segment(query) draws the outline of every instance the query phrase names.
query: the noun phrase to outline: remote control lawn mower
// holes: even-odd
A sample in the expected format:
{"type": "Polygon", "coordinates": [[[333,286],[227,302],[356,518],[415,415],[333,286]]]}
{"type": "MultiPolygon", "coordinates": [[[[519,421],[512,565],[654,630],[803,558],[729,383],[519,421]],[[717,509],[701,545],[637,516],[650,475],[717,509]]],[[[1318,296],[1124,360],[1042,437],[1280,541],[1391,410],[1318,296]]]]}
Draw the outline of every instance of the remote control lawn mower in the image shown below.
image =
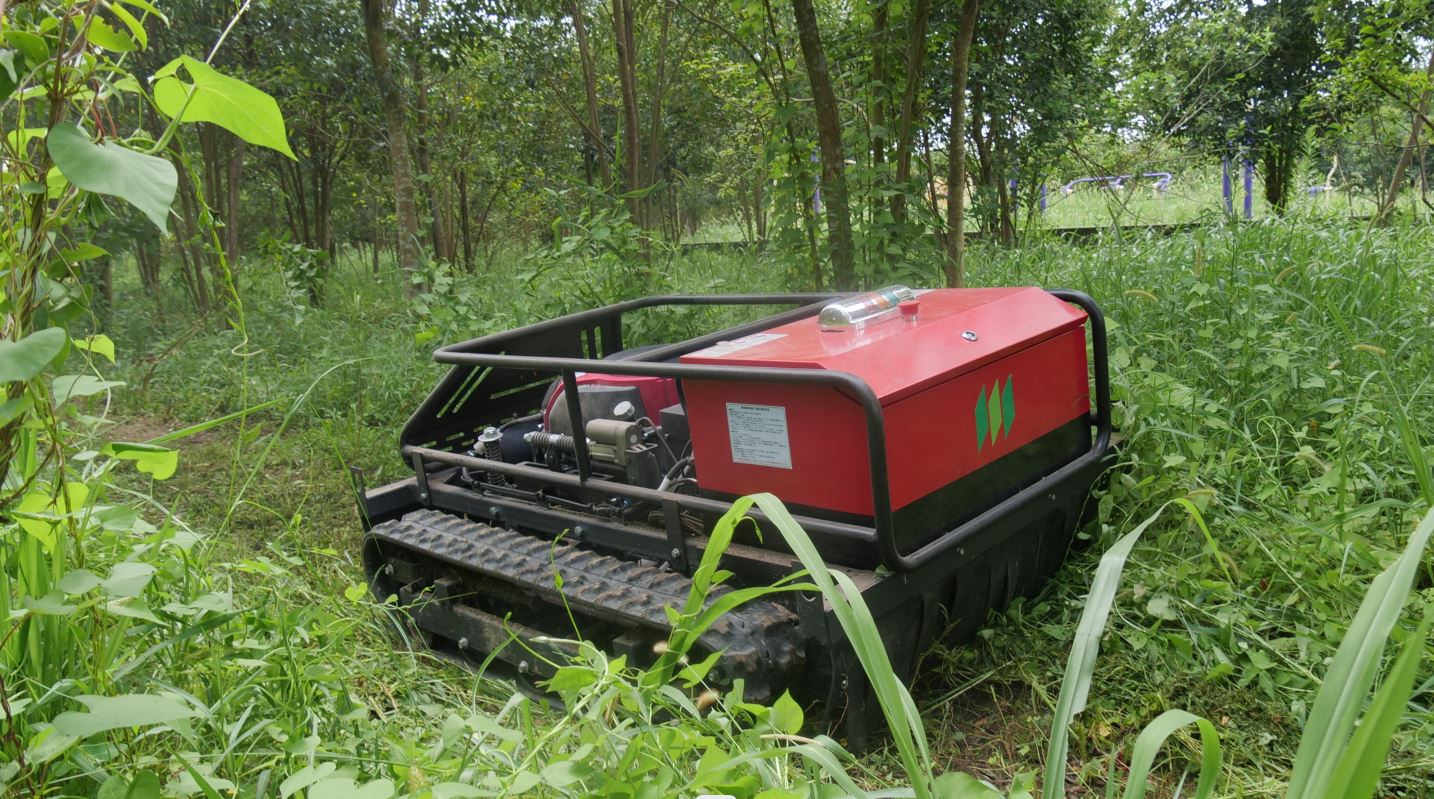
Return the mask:
{"type": "MultiPolygon", "coordinates": [[[[851,576],[874,614],[898,677],[910,681],[922,651],[937,641],[959,644],[1016,597],[1031,593],[1062,564],[1096,479],[1109,463],[1111,416],[1104,321],[1096,304],[1084,294],[1031,288],[917,290],[896,286],[870,293],[670,296],[632,300],[440,348],[434,358],[452,367],[403,428],[400,446],[414,476],[362,493],[364,565],[377,598],[396,597],[429,646],[455,656],[490,661],[520,680],[542,681],[552,669],[534,653],[576,633],[637,665],[653,661],[670,634],[666,608],[681,609],[714,524],[739,495],[769,491],[786,503],[827,563],[851,576]],[[756,322],[682,341],[624,349],[624,316],[657,306],[763,305],[785,310],[756,322]]],[[[694,656],[721,651],[710,679],[724,685],[741,678],[747,698],[768,703],[788,689],[799,701],[823,703],[828,726],[843,725],[851,745],[862,747],[881,721],[872,691],[838,624],[818,594],[785,591],[742,605],[703,633],[694,656]]],[[[730,586],[767,585],[802,568],[775,529],[734,540],[721,560],[730,586]]]]}

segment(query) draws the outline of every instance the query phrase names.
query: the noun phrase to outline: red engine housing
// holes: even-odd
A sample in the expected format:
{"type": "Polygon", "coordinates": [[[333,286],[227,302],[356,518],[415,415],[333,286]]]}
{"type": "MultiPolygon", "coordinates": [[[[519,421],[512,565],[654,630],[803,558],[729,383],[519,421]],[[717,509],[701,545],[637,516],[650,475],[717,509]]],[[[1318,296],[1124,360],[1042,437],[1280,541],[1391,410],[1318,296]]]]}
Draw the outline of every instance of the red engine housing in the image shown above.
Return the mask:
{"type": "MultiPolygon", "coordinates": [[[[884,415],[891,498],[900,540],[917,545],[965,520],[1089,449],[1089,398],[1084,312],[1037,288],[931,290],[920,294],[915,311],[861,328],[824,332],[811,317],[683,356],[683,363],[826,369],[847,372],[862,378],[879,398],[884,415]]],[[[866,427],[859,403],[836,389],[825,387],[687,380],[683,385],[699,483],[705,492],[724,497],[766,490],[807,512],[837,518],[869,519],[874,512],[866,427]]]]}
{"type": "MultiPolygon", "coordinates": [[[[632,387],[637,389],[643,405],[642,412],[655,421],[660,410],[679,403],[677,381],[670,377],[615,375],[587,372],[576,373],[575,380],[579,387],[578,395],[582,396],[582,386],[588,385],[632,387]]],[[[543,408],[543,421],[546,429],[552,429],[552,413],[558,403],[563,401],[564,392],[560,384],[548,398],[543,408]]]]}

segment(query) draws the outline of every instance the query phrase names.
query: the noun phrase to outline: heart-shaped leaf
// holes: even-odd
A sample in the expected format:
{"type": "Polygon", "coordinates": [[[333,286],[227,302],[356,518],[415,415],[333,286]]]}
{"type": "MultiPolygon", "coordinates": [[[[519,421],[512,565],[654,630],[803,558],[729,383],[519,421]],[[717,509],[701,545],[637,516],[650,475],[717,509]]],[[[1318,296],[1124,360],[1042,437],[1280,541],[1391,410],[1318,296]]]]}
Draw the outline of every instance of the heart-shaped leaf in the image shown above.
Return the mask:
{"type": "Polygon", "coordinates": [[[166,220],[177,190],[178,180],[175,168],[168,160],[136,152],[113,142],[95,144],[83,130],[73,123],[65,122],[53,126],[47,135],[47,144],[51,156],[60,173],[76,187],[91,192],[118,197],[133,205],[147,216],[161,231],[166,230],[166,220]]]}
{"type": "Polygon", "coordinates": [[[113,729],[150,726],[198,716],[198,712],[179,701],[165,696],[138,694],[129,694],[112,697],[92,696],[78,696],[78,700],[88,708],[88,712],[65,712],[54,718],[54,726],[60,733],[78,738],[82,738],[113,729]]]}
{"type": "Polygon", "coordinates": [[[115,358],[115,345],[112,339],[103,334],[95,334],[73,342],[76,348],[92,352],[102,356],[114,364],[115,358]]]}
{"type": "Polygon", "coordinates": [[[0,381],[25,381],[33,378],[62,351],[68,338],[64,330],[60,328],[48,328],[30,334],[18,342],[6,341],[0,342],[0,381]]]}
{"type": "Polygon", "coordinates": [[[60,404],[73,398],[89,396],[100,393],[109,389],[126,385],[120,381],[105,381],[91,375],[64,375],[55,378],[52,384],[52,391],[55,403],[60,404]]]}
{"type": "Polygon", "coordinates": [[[238,79],[222,74],[207,64],[187,56],[182,56],[157,71],[154,86],[155,104],[168,116],[186,122],[209,122],[224,128],[247,142],[272,149],[291,158],[295,157],[289,145],[284,120],[278,105],[272,96],[238,79]],[[193,82],[189,84],[177,76],[181,65],[193,82]]]}
{"type": "Polygon", "coordinates": [[[152,475],[155,479],[164,480],[172,476],[177,469],[178,451],[151,444],[133,443],[112,443],[105,446],[101,452],[118,459],[134,461],[139,472],[152,475]]]}

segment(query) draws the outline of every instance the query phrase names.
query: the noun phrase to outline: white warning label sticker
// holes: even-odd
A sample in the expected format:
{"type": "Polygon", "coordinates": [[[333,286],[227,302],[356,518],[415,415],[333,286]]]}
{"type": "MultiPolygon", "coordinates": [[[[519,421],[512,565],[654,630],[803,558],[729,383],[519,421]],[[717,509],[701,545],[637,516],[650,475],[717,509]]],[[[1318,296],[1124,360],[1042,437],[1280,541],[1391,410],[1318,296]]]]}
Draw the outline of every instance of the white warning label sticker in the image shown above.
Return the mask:
{"type": "Polygon", "coordinates": [[[704,357],[720,357],[768,342],[785,338],[787,334],[775,333],[758,333],[727,341],[720,342],[714,346],[698,351],[692,355],[704,357]]]}
{"type": "Polygon", "coordinates": [[[785,408],[781,406],[776,406],[736,403],[727,403],[726,407],[732,462],[738,463],[788,469],[792,468],[789,436],[785,408]]]}

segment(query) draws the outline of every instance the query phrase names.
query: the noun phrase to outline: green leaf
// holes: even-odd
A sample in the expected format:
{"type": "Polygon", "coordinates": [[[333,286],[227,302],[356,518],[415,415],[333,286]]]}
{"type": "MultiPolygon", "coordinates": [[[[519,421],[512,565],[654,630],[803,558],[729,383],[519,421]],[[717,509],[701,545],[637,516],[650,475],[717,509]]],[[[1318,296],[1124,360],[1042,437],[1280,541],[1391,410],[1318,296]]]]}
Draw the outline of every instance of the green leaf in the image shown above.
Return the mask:
{"type": "Polygon", "coordinates": [[[66,261],[71,263],[92,260],[99,258],[107,257],[111,255],[107,250],[91,243],[82,243],[73,248],[61,250],[60,255],[66,261]]]}
{"type": "Polygon", "coordinates": [[[691,688],[703,681],[718,662],[723,650],[712,651],[706,658],[696,663],[686,666],[679,672],[678,678],[682,680],[684,687],[691,688]]]}
{"type": "Polygon", "coordinates": [[[58,582],[57,586],[68,595],[78,595],[83,594],[102,584],[102,580],[95,574],[87,570],[73,570],[64,575],[58,582]]]}
{"type": "Polygon", "coordinates": [[[987,784],[963,772],[952,772],[937,777],[932,783],[933,795],[942,799],[1001,799],[1002,795],[999,791],[987,784]]]}
{"type": "Polygon", "coordinates": [[[9,84],[9,88],[3,92],[7,94],[15,88],[14,84],[19,80],[15,64],[15,58],[18,52],[8,49],[0,50],[0,68],[4,68],[4,75],[0,77],[8,78],[9,84]]]}
{"type": "Polygon", "coordinates": [[[1201,740],[1202,761],[1193,799],[1208,799],[1213,793],[1219,776],[1222,752],[1217,731],[1210,721],[1181,710],[1169,710],[1159,716],[1143,729],[1133,747],[1124,799],[1144,799],[1148,784],[1149,772],[1164,743],[1174,732],[1188,725],[1195,724],[1201,740]]]}
{"type": "Polygon", "coordinates": [[[26,31],[12,29],[4,33],[4,39],[21,52],[31,64],[38,64],[49,59],[49,49],[45,40],[42,36],[26,31]]]}
{"type": "Polygon", "coordinates": [[[118,600],[107,603],[103,608],[106,612],[115,616],[140,619],[157,625],[163,623],[143,600],[118,600]]]}
{"type": "MultiPolygon", "coordinates": [[[[32,140],[45,138],[49,129],[25,127],[14,129],[6,133],[6,140],[17,153],[23,153],[32,140]]],[[[0,92],[1,97],[4,92],[0,92]]]]}
{"type": "Polygon", "coordinates": [[[115,565],[109,576],[102,584],[103,593],[112,598],[124,598],[138,596],[149,583],[156,571],[155,567],[149,564],[130,561],[124,561],[115,565]]]}
{"type": "Polygon", "coordinates": [[[109,141],[95,145],[86,133],[73,123],[64,122],[53,126],[47,135],[47,146],[57,169],[77,188],[95,193],[119,197],[139,209],[162,231],[166,230],[167,216],[177,190],[178,180],[174,166],[168,160],[139,153],[109,141]]]}
{"type": "Polygon", "coordinates": [[[1044,799],[1063,799],[1065,792],[1065,775],[1069,745],[1070,724],[1085,707],[1101,639],[1127,558],[1142,534],[1166,509],[1168,502],[1121,538],[1104,553],[1094,576],[1073,640],[1056,705],[1045,763],[1042,791],[1044,799]]]}
{"type": "MultiPolygon", "coordinates": [[[[912,788],[917,799],[930,796],[931,757],[923,723],[915,703],[905,685],[897,677],[875,621],[856,584],[845,572],[829,569],[815,545],[777,497],[768,493],[760,493],[738,499],[714,527],[700,566],[693,576],[693,595],[698,593],[699,576],[708,582],[736,527],[754,504],[760,507],[808,572],[812,582],[821,590],[871,682],[901,760],[913,782],[912,788]]],[[[808,758],[822,758],[822,750],[802,751],[808,758]]],[[[703,597],[689,597],[689,604],[700,604],[703,597]]],[[[724,600],[739,592],[735,591],[723,596],[724,600]]]]}
{"type": "Polygon", "coordinates": [[[25,758],[32,768],[55,759],[73,747],[77,741],[76,737],[64,734],[52,726],[41,730],[30,742],[25,752],[25,758]]]}
{"type": "Polygon", "coordinates": [[[1430,619],[1427,614],[1417,633],[1406,640],[1399,657],[1382,684],[1349,744],[1345,749],[1322,795],[1331,799],[1368,799],[1374,795],[1393,738],[1413,689],[1430,624],[1430,619]]]}
{"type": "Polygon", "coordinates": [[[129,785],[120,775],[111,774],[100,787],[96,795],[96,799],[127,799],[127,795],[129,790],[129,785]]]}
{"type": "Polygon", "coordinates": [[[791,735],[799,734],[804,722],[804,714],[799,704],[791,697],[789,692],[784,691],[772,706],[768,721],[779,731],[791,735]]]}
{"type": "Polygon", "coordinates": [[[32,490],[23,496],[14,508],[17,521],[23,530],[39,541],[46,552],[52,552],[57,539],[55,530],[57,517],[51,498],[42,491],[32,490]],[[30,518],[30,516],[40,516],[45,518],[30,518]]]}
{"type": "Polygon", "coordinates": [[[113,341],[107,336],[103,334],[93,334],[81,340],[75,340],[73,343],[76,348],[98,354],[108,359],[111,363],[115,363],[115,346],[113,341]]]}
{"type": "Polygon", "coordinates": [[[1147,613],[1159,619],[1166,620],[1175,620],[1179,617],[1175,610],[1171,608],[1171,597],[1163,594],[1157,594],[1151,598],[1147,604],[1146,609],[1147,613]]]}
{"type": "Polygon", "coordinates": [[[119,0],[122,2],[146,12],[156,17],[163,23],[168,24],[170,19],[163,14],[151,3],[146,0],[119,0]]]}
{"type": "Polygon", "coordinates": [[[471,785],[451,781],[439,783],[433,786],[433,795],[435,799],[469,799],[485,795],[482,791],[471,785]]]}
{"type": "Polygon", "coordinates": [[[1324,677],[1309,714],[1291,772],[1288,795],[1292,799],[1320,796],[1328,784],[1354,729],[1357,718],[1367,699],[1378,671],[1384,646],[1408,599],[1413,581],[1420,568],[1423,553],[1434,531],[1434,509],[1430,509],[1419,524],[1400,557],[1373,580],[1324,677]]]}
{"type": "Polygon", "coordinates": [[[54,616],[67,616],[77,610],[78,606],[65,604],[63,595],[57,591],[39,598],[25,596],[20,602],[24,609],[37,615],[54,616]]]}
{"type": "Polygon", "coordinates": [[[279,794],[282,799],[286,799],[297,792],[318,782],[334,772],[338,766],[331,762],[324,762],[308,766],[294,773],[285,779],[279,786],[279,794]]]}
{"type": "Polygon", "coordinates": [[[17,342],[9,341],[0,342],[0,381],[26,381],[35,377],[53,360],[60,354],[69,338],[63,329],[54,327],[34,332],[17,342]]]}
{"type": "Polygon", "coordinates": [[[392,781],[385,779],[378,779],[359,786],[354,779],[331,777],[315,784],[306,792],[307,799],[391,799],[397,787],[392,781]]]}
{"type": "Polygon", "coordinates": [[[54,401],[57,405],[77,397],[91,396],[126,384],[121,381],[105,381],[91,375],[64,375],[54,378],[52,385],[52,392],[54,401]]]}
{"type": "Polygon", "coordinates": [[[158,776],[148,771],[142,771],[137,774],[124,795],[124,799],[161,799],[163,787],[158,776]]]}
{"type": "Polygon", "coordinates": [[[571,785],[589,777],[593,774],[593,769],[573,760],[564,760],[551,763],[542,770],[541,778],[544,783],[559,788],[571,785]]]}
{"type": "MultiPolygon", "coordinates": [[[[23,54],[11,49],[0,49],[0,99],[7,98],[18,88],[20,76],[28,72],[23,54]]],[[[10,136],[14,135],[13,131],[10,136]]]]}
{"type": "Polygon", "coordinates": [[[177,700],[162,696],[142,694],[128,694],[113,697],[91,696],[78,696],[78,700],[88,708],[88,712],[65,712],[54,719],[54,726],[60,733],[82,739],[112,729],[146,727],[196,717],[199,713],[177,700]]]}
{"type": "Polygon", "coordinates": [[[206,799],[224,799],[218,790],[223,787],[232,797],[235,792],[235,786],[231,781],[215,777],[211,774],[207,776],[203,774],[191,764],[181,758],[185,771],[172,786],[172,790],[182,796],[189,796],[196,792],[201,792],[206,799]]]}
{"type": "Polygon", "coordinates": [[[249,143],[270,148],[296,160],[288,142],[284,119],[276,101],[270,95],[240,80],[224,75],[203,62],[182,55],[158,71],[153,91],[156,104],[167,116],[186,122],[209,122],[224,128],[249,143]],[[181,65],[194,83],[186,83],[176,75],[181,65]]]}
{"type": "Polygon", "coordinates": [[[132,13],[118,3],[106,3],[107,7],[128,29],[131,35],[141,48],[147,48],[148,42],[148,37],[142,23],[134,17],[132,13]]]}
{"type": "Polygon", "coordinates": [[[150,445],[165,443],[192,436],[237,419],[243,418],[253,413],[278,405],[284,399],[280,398],[252,406],[218,418],[208,420],[182,429],[158,436],[143,443],[150,445]]]}
{"type": "Polygon", "coordinates": [[[0,403],[0,425],[7,425],[31,407],[32,401],[29,394],[25,394],[18,397],[0,403]]]}
{"type": "Polygon", "coordinates": [[[90,42],[106,50],[121,53],[131,52],[137,49],[135,43],[128,35],[115,29],[97,16],[92,16],[86,34],[90,42]]]}
{"type": "Polygon", "coordinates": [[[177,469],[178,451],[148,443],[121,443],[117,442],[105,445],[102,450],[103,454],[122,460],[134,461],[139,471],[150,475],[159,480],[165,480],[173,476],[177,469]]]}
{"type": "Polygon", "coordinates": [[[523,771],[516,774],[511,783],[509,783],[504,792],[504,795],[520,795],[530,790],[535,787],[541,782],[541,778],[537,773],[530,771],[523,771]]]}

